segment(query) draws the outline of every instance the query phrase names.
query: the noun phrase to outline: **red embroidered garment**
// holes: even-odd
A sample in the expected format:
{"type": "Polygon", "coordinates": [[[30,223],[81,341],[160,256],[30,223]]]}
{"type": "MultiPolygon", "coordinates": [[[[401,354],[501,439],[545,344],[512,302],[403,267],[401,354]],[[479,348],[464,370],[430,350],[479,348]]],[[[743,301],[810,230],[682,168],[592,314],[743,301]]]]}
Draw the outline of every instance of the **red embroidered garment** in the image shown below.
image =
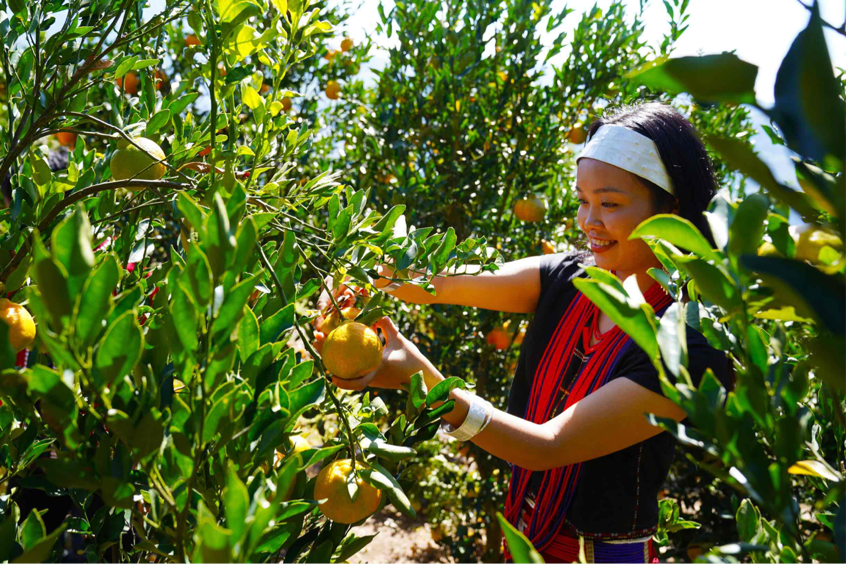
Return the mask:
{"type": "MultiPolygon", "coordinates": [[[[618,326],[599,336],[597,327],[598,309],[586,296],[578,292],[558,324],[537,367],[524,416],[526,420],[541,424],[570,407],[605,384],[624,351],[636,345],[618,326]],[[566,388],[565,403],[557,410],[555,403],[569,366],[573,360],[578,339],[583,339],[583,349],[589,356],[566,388]],[[589,343],[593,333],[602,339],[591,347],[589,343]]],[[[524,533],[536,548],[541,552],[554,543],[564,520],[578,482],[582,463],[544,471],[539,491],[539,496],[524,533]]],[[[531,471],[514,466],[505,509],[505,516],[512,524],[517,525],[532,475],[531,471]]],[[[654,283],[643,296],[659,315],[672,303],[672,299],[659,284],[654,283]]],[[[511,558],[506,546],[506,557],[511,558]]]]}

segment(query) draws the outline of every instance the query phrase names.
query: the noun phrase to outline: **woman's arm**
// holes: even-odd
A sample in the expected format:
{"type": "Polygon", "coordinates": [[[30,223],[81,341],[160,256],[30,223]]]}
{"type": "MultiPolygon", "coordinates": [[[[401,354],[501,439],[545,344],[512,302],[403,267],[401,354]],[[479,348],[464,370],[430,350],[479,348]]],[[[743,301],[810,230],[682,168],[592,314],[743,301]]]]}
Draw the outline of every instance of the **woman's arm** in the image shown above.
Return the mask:
{"type": "MultiPolygon", "coordinates": [[[[436,292],[434,296],[417,286],[405,284],[390,292],[392,296],[409,303],[432,304],[451,304],[514,313],[534,313],[540,294],[540,257],[529,257],[504,264],[497,272],[486,272],[475,275],[471,274],[478,271],[478,267],[468,269],[469,275],[436,276],[432,282],[436,292]]],[[[380,274],[386,278],[376,280],[374,284],[378,289],[388,285],[394,269],[383,265],[380,269],[380,274]]]]}
{"type": "MultiPolygon", "coordinates": [[[[677,421],[684,419],[685,412],[669,399],[625,378],[617,378],[544,424],[535,424],[495,408],[490,422],[484,430],[473,438],[473,442],[491,454],[520,467],[536,471],[540,471],[586,461],[618,451],[656,435],[663,430],[648,423],[645,414],[650,413],[677,421]]],[[[422,371],[428,390],[443,380],[443,376],[415,345],[403,337],[388,317],[377,323],[387,338],[382,364],[372,374],[353,380],[343,380],[333,377],[334,384],[345,389],[362,390],[368,386],[399,389],[416,371],[422,371]]],[[[460,427],[467,415],[472,396],[464,390],[453,388],[449,396],[456,401],[454,409],[441,417],[456,428],[460,427]]]]}
{"type": "MultiPolygon", "coordinates": [[[[623,449],[659,434],[663,429],[651,425],[644,415],[649,413],[679,421],[685,418],[685,412],[670,400],[625,378],[618,378],[583,399],[555,418],[544,424],[536,424],[499,410],[494,410],[493,418],[486,428],[472,439],[474,443],[491,454],[520,467],[535,471],[542,471],[594,459],[623,449]]],[[[456,408],[443,418],[456,428],[462,423],[469,409],[470,397],[466,391],[455,389],[451,395],[456,401],[456,408]]]]}

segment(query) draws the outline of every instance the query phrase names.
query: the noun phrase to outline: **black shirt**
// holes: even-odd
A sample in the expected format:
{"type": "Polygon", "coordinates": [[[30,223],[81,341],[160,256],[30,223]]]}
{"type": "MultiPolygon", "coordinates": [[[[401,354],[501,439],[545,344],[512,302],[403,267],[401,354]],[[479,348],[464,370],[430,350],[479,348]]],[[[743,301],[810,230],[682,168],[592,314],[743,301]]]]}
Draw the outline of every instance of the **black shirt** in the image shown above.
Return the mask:
{"type": "MultiPolygon", "coordinates": [[[[565,524],[571,533],[595,539],[638,538],[651,535],[656,529],[658,521],[658,492],[667,476],[674,455],[675,437],[662,431],[656,436],[616,452],[583,463],[574,497],[567,512],[565,524]]],[[[541,291],[534,318],[525,335],[509,397],[507,413],[524,418],[534,373],[559,322],[578,292],[572,282],[575,277],[588,277],[578,264],[595,265],[591,254],[566,253],[541,256],[541,291]]],[[[709,366],[723,386],[730,390],[730,361],[724,352],[713,348],[702,334],[688,325],[686,331],[688,346],[688,371],[696,386],[709,366]]],[[[633,342],[625,351],[609,377],[609,381],[621,377],[627,378],[658,394],[662,394],[657,371],[644,351],[633,342]]],[[[574,361],[564,379],[565,383],[574,377],[586,358],[579,329],[574,361]]],[[[538,490],[543,472],[534,472],[529,490],[538,490]]],[[[551,417],[558,415],[561,408],[557,407],[551,417]]],[[[674,379],[664,367],[669,379],[674,379]]]]}

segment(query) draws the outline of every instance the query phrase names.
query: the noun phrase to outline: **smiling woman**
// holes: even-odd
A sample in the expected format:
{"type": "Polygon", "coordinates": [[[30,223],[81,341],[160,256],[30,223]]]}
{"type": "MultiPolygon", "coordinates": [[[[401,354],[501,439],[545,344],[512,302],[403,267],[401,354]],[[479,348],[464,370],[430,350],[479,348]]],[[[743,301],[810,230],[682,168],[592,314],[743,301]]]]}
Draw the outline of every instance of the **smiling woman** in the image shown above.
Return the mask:
{"type": "MultiPolygon", "coordinates": [[[[646,301],[660,317],[674,301],[646,272],[662,265],[643,241],[628,238],[641,222],[658,213],[676,213],[696,224],[710,242],[714,243],[702,214],[717,189],[708,155],[689,122],[671,107],[653,103],[623,109],[591,125],[588,143],[577,161],[578,225],[589,239],[592,253],[552,254],[510,262],[495,273],[434,278],[435,297],[414,286],[395,284],[385,290],[407,302],[444,303],[536,314],[524,337],[506,411],[496,409],[489,403],[456,387],[449,396],[457,402],[453,410],[443,415],[446,434],[463,441],[471,440],[484,450],[511,463],[513,470],[504,515],[527,536],[547,561],[574,561],[583,546],[589,562],[654,561],[651,537],[658,525],[658,494],[672,463],[675,438],[648,423],[646,412],[681,422],[686,413],[663,394],[656,369],[646,353],[577,289],[573,281],[586,276],[585,266],[595,266],[614,273],[623,281],[633,275],[646,301]]],[[[360,379],[332,381],[343,388],[402,387],[416,371],[422,371],[429,390],[445,378],[386,317],[377,324],[387,339],[380,367],[360,379]]],[[[688,357],[687,369],[695,386],[709,368],[727,389],[731,389],[731,367],[724,353],[711,347],[703,335],[690,327],[686,329],[688,357]]],[[[392,276],[392,269],[384,266],[381,275],[392,276]]]]}

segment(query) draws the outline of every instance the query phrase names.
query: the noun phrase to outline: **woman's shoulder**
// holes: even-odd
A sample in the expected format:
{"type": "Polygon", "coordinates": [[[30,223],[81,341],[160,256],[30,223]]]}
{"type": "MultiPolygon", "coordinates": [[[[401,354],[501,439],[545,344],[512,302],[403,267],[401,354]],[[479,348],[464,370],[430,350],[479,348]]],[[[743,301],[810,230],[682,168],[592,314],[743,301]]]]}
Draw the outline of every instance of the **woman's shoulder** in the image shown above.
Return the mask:
{"type": "Polygon", "coordinates": [[[584,251],[575,250],[567,252],[541,255],[540,265],[540,269],[542,289],[545,290],[553,285],[558,286],[562,284],[571,284],[573,279],[579,277],[584,276],[584,270],[583,265],[594,265],[592,253],[584,251]]]}

